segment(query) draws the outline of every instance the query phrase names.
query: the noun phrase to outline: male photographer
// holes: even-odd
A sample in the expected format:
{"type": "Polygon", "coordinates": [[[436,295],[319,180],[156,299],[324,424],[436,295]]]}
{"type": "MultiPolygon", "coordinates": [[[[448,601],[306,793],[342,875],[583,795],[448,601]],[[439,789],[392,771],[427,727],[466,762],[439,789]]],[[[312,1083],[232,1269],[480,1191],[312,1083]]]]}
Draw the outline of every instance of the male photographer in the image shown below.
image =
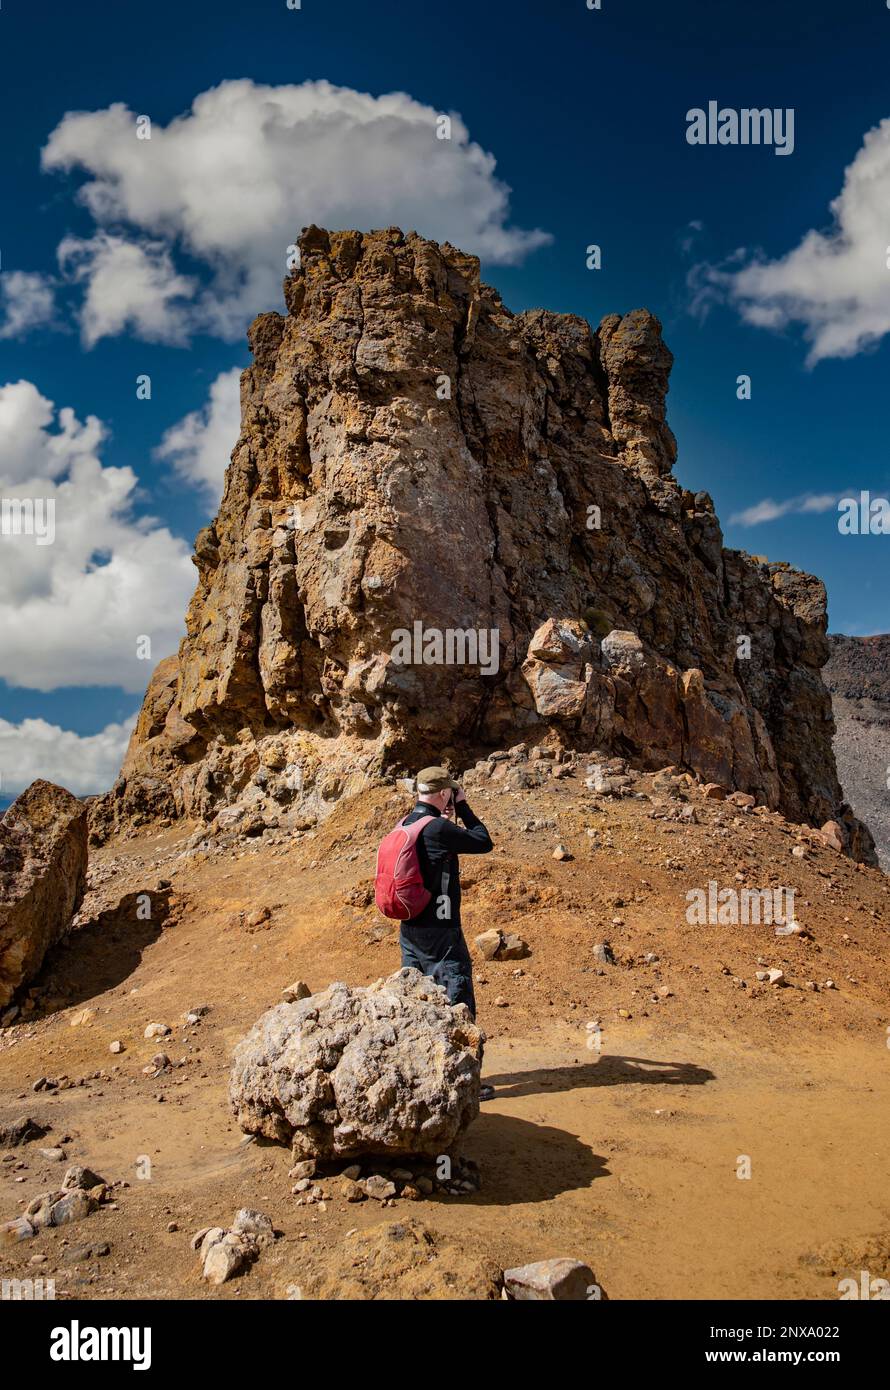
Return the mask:
{"type": "Polygon", "coordinates": [[[472,961],[462,930],[460,914],[461,895],[458,856],[462,854],[481,854],[491,852],[493,845],[487,829],[471,810],[460,785],[452,779],[443,766],[424,768],[416,777],[417,802],[403,823],[410,824],[422,817],[428,819],[417,839],[417,853],[424,884],[432,897],[422,913],[402,923],[400,937],[402,967],[415,967],[444,987],[452,1004],[466,1003],[475,1019],[476,1007],[472,978],[472,961]],[[463,822],[463,828],[456,823],[455,816],[463,822]]]}

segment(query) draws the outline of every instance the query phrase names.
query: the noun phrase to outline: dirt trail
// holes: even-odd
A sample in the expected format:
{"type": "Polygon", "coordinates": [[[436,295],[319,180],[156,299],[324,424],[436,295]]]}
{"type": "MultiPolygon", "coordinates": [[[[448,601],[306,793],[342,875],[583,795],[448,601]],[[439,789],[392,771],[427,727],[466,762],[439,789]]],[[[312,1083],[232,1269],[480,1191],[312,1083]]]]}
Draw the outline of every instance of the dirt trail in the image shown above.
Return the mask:
{"type": "Polygon", "coordinates": [[[531,943],[527,960],[477,964],[486,1073],[497,1089],[460,1146],[483,1170],[480,1193],[380,1206],[333,1197],[324,1207],[295,1207],[286,1149],[244,1141],[229,1113],[226,1091],[232,1046],[287,983],[302,976],[316,989],[339,977],[365,983],[398,967],[396,936],[367,903],[368,848],[396,804],[385,797],[342,809],[319,833],[287,844],[257,844],[220,857],[181,856],[185,833],[177,829],[105,849],[96,856],[84,922],[44,968],[44,1008],[0,1035],[0,1122],[26,1114],[52,1126],[45,1140],[8,1151],[0,1165],[0,1215],[8,1220],[65,1170],[39,1156],[39,1147],[61,1142],[68,1158],[130,1185],[116,1192],[116,1206],[0,1254],[0,1274],[54,1276],[58,1297],[285,1298],[295,1296],[486,1296],[488,1269],[569,1252],[587,1260],[610,1298],[833,1298],[841,1276],[890,1277],[890,1199],[883,1170],[890,1110],[885,877],[821,848],[790,857],[800,834],[776,820],[741,818],[722,804],[701,808],[700,823],[683,827],[680,872],[676,842],[643,801],[614,803],[597,815],[601,842],[591,848],[575,789],[563,784],[535,798],[534,814],[552,816],[556,828],[516,834],[529,799],[510,795],[477,806],[505,849],[467,870],[466,934],[502,921],[531,943]],[[755,884],[781,868],[794,875],[808,940],[776,938],[771,927],[689,929],[683,896],[690,882],[742,872],[755,884]],[[245,1276],[213,1290],[202,1283],[188,1237],[200,1227],[228,1222],[241,1204],[265,1209],[283,1235],[245,1276]],[[391,1226],[418,1223],[435,1233],[434,1254],[385,1246],[391,1226]],[[754,971],[759,957],[786,969],[786,988],[757,988],[754,971]],[[608,938],[617,964],[597,969],[591,945],[608,938]],[[563,865],[550,858],[558,834],[577,856],[563,865]],[[171,1036],[151,1042],[142,1035],[153,1020],[171,1025],[171,1036]],[[153,917],[139,920],[138,892],[153,896],[153,917]],[[173,1063],[155,1075],[142,1071],[160,1051],[173,1063]],[[182,1015],[203,1002],[211,1011],[193,1026],[182,1015]],[[106,1243],[111,1253],[70,1256],[79,1247],[106,1243]],[[809,990],[806,982],[830,977],[838,988],[809,990]],[[740,1156],[750,1157],[751,1179],[736,1176],[740,1156]],[[41,1076],[62,1084],[33,1091],[41,1076]]]}

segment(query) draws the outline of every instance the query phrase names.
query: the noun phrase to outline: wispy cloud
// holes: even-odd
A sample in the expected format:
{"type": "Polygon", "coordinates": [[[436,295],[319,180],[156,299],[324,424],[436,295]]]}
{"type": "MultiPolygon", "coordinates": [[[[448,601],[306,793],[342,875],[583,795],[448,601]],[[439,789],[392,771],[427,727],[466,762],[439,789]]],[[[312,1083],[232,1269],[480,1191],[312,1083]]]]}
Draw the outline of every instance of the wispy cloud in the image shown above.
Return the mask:
{"type": "Polygon", "coordinates": [[[843,493],[827,493],[815,494],[807,493],[780,501],[770,498],[766,498],[730,516],[729,524],[750,527],[779,519],[792,514],[824,513],[835,507],[843,493]]]}
{"type": "Polygon", "coordinates": [[[704,223],[699,219],[692,219],[686,225],[678,237],[678,243],[681,251],[685,256],[690,254],[704,230],[704,223]]]}

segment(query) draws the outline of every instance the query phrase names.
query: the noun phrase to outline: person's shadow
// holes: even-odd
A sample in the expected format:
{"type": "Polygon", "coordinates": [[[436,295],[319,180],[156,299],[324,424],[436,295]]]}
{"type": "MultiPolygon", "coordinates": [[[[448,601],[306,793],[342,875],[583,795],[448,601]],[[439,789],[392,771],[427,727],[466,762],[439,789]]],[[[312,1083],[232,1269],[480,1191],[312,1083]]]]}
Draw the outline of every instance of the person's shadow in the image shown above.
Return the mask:
{"type": "Polygon", "coordinates": [[[608,1055],[601,1056],[597,1062],[484,1076],[483,1083],[494,1087],[497,1095],[506,1098],[603,1086],[633,1084],[656,1085],[702,1085],[717,1078],[712,1071],[687,1062],[674,1062],[608,1055]]]}

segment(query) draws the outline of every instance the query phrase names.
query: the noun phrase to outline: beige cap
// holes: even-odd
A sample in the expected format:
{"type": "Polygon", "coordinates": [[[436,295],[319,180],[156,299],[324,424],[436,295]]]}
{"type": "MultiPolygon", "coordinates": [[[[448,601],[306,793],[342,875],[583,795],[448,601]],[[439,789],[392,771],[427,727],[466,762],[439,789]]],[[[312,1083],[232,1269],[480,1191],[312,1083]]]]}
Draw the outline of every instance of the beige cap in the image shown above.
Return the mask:
{"type": "Polygon", "coordinates": [[[418,790],[424,790],[436,792],[448,789],[457,789],[459,785],[450,775],[447,769],[442,766],[431,766],[423,769],[416,775],[416,786],[418,790]]]}

